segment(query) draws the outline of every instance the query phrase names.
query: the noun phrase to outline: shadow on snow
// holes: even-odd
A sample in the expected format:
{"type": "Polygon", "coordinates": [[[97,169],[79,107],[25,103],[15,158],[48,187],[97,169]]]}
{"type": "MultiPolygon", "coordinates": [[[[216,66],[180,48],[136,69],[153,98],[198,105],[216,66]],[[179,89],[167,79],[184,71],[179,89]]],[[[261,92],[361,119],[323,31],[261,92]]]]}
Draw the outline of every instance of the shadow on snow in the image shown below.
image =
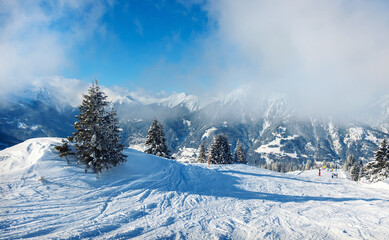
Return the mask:
{"type": "MultiPolygon", "coordinates": [[[[234,170],[226,170],[210,169],[200,166],[183,164],[175,161],[159,158],[152,156],[146,156],[141,160],[146,165],[154,165],[154,170],[142,175],[140,171],[136,174],[134,178],[118,179],[113,185],[127,183],[122,191],[128,191],[140,189],[145,189],[163,191],[175,191],[179,193],[183,193],[200,195],[218,197],[226,197],[244,200],[256,199],[259,200],[265,200],[277,202],[296,202],[319,201],[339,202],[352,201],[389,201],[384,199],[372,198],[344,197],[339,198],[322,196],[309,196],[289,195],[273,193],[248,191],[238,187],[243,180],[238,176],[234,176],[229,174],[251,175],[258,178],[258,184],[261,184],[261,179],[266,178],[279,178],[279,181],[287,180],[307,182],[313,184],[337,184],[335,183],[328,183],[318,182],[296,178],[288,176],[243,172],[234,170]]],[[[129,160],[128,168],[132,168],[131,159],[129,160]]]]}

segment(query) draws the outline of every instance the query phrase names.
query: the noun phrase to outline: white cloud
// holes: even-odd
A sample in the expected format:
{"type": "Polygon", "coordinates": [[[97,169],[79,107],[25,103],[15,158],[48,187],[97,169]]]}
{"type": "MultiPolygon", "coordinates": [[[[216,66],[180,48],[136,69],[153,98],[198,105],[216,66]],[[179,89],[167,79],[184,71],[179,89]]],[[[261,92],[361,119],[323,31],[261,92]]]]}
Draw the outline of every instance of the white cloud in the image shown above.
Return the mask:
{"type": "Polygon", "coordinates": [[[84,82],[77,79],[68,79],[63,77],[57,76],[53,76],[51,77],[47,77],[35,79],[30,83],[30,89],[43,89],[47,90],[52,97],[59,101],[59,102],[55,104],[68,104],[74,107],[76,107],[80,105],[82,101],[82,94],[86,93],[89,86],[89,83],[84,82]]]}
{"type": "MultiPolygon", "coordinates": [[[[386,93],[389,85],[389,5],[384,1],[369,1],[365,0],[347,1],[314,1],[306,0],[292,1],[282,0],[278,1],[262,0],[255,1],[211,0],[206,7],[210,17],[217,23],[217,29],[210,39],[216,39],[213,44],[214,48],[231,48],[233,53],[229,55],[230,59],[226,66],[219,67],[220,82],[224,84],[229,81],[249,82],[263,92],[276,91],[287,93],[294,101],[296,107],[302,111],[329,113],[349,110],[365,104],[378,94],[386,93]],[[229,73],[235,69],[238,74],[229,73]],[[242,72],[242,78],[238,79],[242,72]]],[[[225,59],[225,52],[218,56],[225,59]]]]}
{"type": "Polygon", "coordinates": [[[74,45],[91,37],[96,33],[104,34],[105,29],[104,25],[100,25],[100,20],[108,8],[113,3],[101,1],[67,1],[63,0],[59,1],[12,1],[0,0],[0,67],[0,93],[3,94],[14,91],[23,87],[26,83],[30,83],[35,78],[45,76],[56,75],[72,64],[67,53],[74,45]]]}

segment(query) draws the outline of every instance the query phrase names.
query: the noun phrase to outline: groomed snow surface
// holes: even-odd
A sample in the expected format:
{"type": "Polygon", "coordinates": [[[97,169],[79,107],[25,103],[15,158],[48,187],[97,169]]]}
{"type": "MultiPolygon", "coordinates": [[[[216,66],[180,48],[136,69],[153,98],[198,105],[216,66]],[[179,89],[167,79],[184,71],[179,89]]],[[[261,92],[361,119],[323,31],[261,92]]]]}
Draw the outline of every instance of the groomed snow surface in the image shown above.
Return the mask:
{"type": "Polygon", "coordinates": [[[131,238],[144,239],[389,239],[389,183],[385,182],[375,184],[357,183],[347,180],[341,171],[338,179],[332,179],[330,172],[324,171],[320,178],[316,170],[283,174],[241,164],[219,166],[213,165],[209,168],[206,164],[186,164],[149,155],[133,150],[127,150],[128,162],[97,177],[92,173],[85,174],[83,166],[72,163],[68,165],[65,160],[59,158],[53,147],[61,139],[51,138],[30,139],[30,140],[0,152],[0,239],[34,238],[39,239],[127,239],[131,238]]]}

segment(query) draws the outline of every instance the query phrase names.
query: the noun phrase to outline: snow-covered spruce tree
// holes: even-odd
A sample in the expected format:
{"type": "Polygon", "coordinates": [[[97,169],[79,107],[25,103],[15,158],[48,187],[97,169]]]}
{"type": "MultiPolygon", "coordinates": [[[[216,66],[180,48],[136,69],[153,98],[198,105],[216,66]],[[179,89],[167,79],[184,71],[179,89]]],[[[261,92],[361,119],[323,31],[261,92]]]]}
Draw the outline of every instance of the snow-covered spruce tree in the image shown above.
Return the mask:
{"type": "Polygon", "coordinates": [[[363,179],[366,175],[366,168],[363,164],[361,160],[360,162],[360,165],[359,174],[358,178],[361,179],[363,179]]]}
{"type": "Polygon", "coordinates": [[[348,156],[344,164],[343,165],[343,171],[347,172],[350,171],[351,167],[353,166],[356,161],[354,156],[351,154],[349,155],[348,156]]]}
{"type": "Polygon", "coordinates": [[[124,148],[121,142],[116,114],[113,110],[109,112],[107,110],[108,103],[106,95],[101,91],[97,80],[88,88],[88,94],[84,94],[82,103],[79,107],[80,114],[75,117],[79,120],[73,125],[76,130],[73,134],[73,139],[77,152],[78,160],[86,166],[85,171],[87,172],[89,168],[92,168],[95,173],[99,173],[104,169],[108,169],[122,162],[126,161],[126,156],[122,154],[124,148]]]}
{"type": "Polygon", "coordinates": [[[272,171],[281,172],[281,164],[278,162],[273,162],[271,168],[272,171]]]}
{"type": "Polygon", "coordinates": [[[370,182],[375,182],[380,181],[388,177],[389,175],[388,148],[387,143],[385,139],[384,139],[379,148],[375,154],[375,159],[368,163],[366,167],[370,182]]]}
{"type": "Polygon", "coordinates": [[[360,166],[358,162],[356,162],[351,166],[350,171],[350,176],[351,180],[356,181],[358,181],[359,180],[360,166]]]}
{"type": "Polygon", "coordinates": [[[69,141],[67,140],[62,139],[61,142],[62,144],[54,147],[58,152],[59,150],[59,156],[60,158],[65,157],[66,160],[69,165],[69,159],[67,157],[70,155],[75,155],[71,150],[69,145],[69,141]]]}
{"type": "Polygon", "coordinates": [[[313,164],[311,160],[307,160],[307,161],[303,169],[306,170],[311,170],[313,168],[313,164]]]}
{"type": "Polygon", "coordinates": [[[127,156],[123,154],[124,146],[121,142],[122,140],[120,135],[119,122],[115,108],[111,108],[109,112],[106,116],[104,121],[106,126],[105,131],[106,131],[104,139],[105,139],[106,146],[106,150],[109,154],[108,155],[108,162],[114,166],[126,161],[127,156]]]}
{"type": "Polygon", "coordinates": [[[208,158],[210,164],[228,164],[232,163],[232,157],[230,147],[228,143],[228,139],[225,135],[221,134],[217,134],[213,139],[209,148],[208,156],[209,160],[208,158]]]}
{"type": "Polygon", "coordinates": [[[207,159],[205,147],[205,142],[203,141],[202,140],[199,148],[199,153],[197,159],[198,162],[202,163],[206,163],[207,161],[207,159]]]}
{"type": "Polygon", "coordinates": [[[151,125],[146,138],[146,145],[150,147],[145,151],[147,153],[166,158],[170,158],[168,149],[167,149],[165,137],[163,127],[163,125],[156,120],[158,119],[154,119],[151,125]]]}
{"type": "Polygon", "coordinates": [[[246,156],[244,147],[242,145],[238,139],[238,141],[234,151],[234,162],[237,163],[247,164],[246,156]]]}

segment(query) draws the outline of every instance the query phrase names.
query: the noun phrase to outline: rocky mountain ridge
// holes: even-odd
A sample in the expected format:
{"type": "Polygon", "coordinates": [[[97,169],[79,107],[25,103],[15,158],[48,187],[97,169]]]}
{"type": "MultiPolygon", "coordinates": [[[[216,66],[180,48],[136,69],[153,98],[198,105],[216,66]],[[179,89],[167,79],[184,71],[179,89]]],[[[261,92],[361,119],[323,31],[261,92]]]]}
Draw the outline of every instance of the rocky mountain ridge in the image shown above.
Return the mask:
{"type": "MultiPolygon", "coordinates": [[[[262,164],[274,161],[302,163],[309,159],[319,161],[340,161],[346,158],[348,154],[353,154],[361,160],[366,161],[373,157],[374,152],[381,140],[388,137],[387,104],[383,101],[378,106],[382,108],[382,114],[375,123],[366,123],[360,122],[346,123],[338,122],[329,117],[297,116],[289,106],[286,96],[279,96],[260,100],[251,104],[244,91],[237,91],[223,98],[216,98],[206,101],[196,96],[180,93],[176,93],[158,98],[126,95],[109,95],[109,98],[117,109],[123,131],[123,139],[126,145],[138,149],[144,149],[144,140],[151,122],[156,117],[164,124],[168,146],[175,157],[191,161],[195,159],[197,150],[202,140],[208,146],[214,135],[220,133],[225,133],[228,137],[233,150],[238,140],[244,145],[248,154],[248,159],[251,164],[262,164]]],[[[59,100],[49,90],[42,88],[28,90],[28,96],[15,96],[1,109],[0,128],[0,142],[4,148],[33,137],[53,136],[64,137],[70,135],[73,130],[72,126],[75,120],[74,116],[77,112],[76,108],[59,100]]]]}

